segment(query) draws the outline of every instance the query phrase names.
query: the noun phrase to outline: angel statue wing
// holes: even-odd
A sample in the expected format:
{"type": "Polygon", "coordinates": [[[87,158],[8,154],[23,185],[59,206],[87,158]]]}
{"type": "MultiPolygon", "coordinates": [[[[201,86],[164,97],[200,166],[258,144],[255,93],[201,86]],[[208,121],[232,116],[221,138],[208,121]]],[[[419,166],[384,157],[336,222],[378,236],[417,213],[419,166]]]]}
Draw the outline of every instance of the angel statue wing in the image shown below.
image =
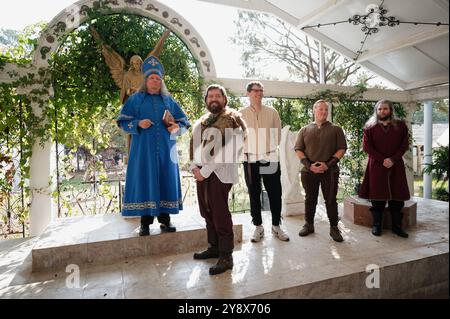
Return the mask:
{"type": "Polygon", "coordinates": [[[90,30],[92,35],[98,44],[100,44],[102,48],[102,53],[105,59],[105,61],[109,68],[112,76],[117,86],[121,89],[123,89],[123,84],[126,64],[124,59],[115,51],[108,45],[104,43],[103,39],[101,38],[96,29],[92,26],[90,26],[90,30]]]}
{"type": "Polygon", "coordinates": [[[159,40],[154,49],[148,54],[147,58],[148,58],[153,55],[153,56],[158,57],[162,51],[164,44],[164,43],[169,36],[171,32],[171,30],[170,29],[166,29],[159,40]]]}

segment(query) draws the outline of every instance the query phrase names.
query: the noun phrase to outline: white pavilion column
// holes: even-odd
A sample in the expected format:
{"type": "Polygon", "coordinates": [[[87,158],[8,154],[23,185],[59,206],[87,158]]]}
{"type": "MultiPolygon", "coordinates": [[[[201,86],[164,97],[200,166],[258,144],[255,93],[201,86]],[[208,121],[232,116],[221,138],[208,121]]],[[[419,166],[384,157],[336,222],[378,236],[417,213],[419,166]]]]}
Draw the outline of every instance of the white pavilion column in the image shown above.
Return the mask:
{"type": "MultiPolygon", "coordinates": [[[[414,171],[413,164],[414,166],[413,159],[414,159],[412,151],[412,145],[410,145],[409,150],[405,153],[404,157],[406,169],[406,174],[408,185],[409,191],[411,195],[411,197],[414,196],[414,171]]],[[[415,110],[414,105],[415,107],[416,103],[409,103],[407,104],[406,105],[406,124],[411,135],[412,136],[413,135],[411,122],[412,124],[412,117],[415,110]]]]}
{"type": "MultiPolygon", "coordinates": [[[[424,167],[432,163],[432,136],[433,132],[432,119],[432,107],[433,101],[426,101],[424,104],[424,158],[423,163],[424,167]]],[[[427,199],[431,199],[432,195],[432,178],[431,174],[425,173],[423,175],[423,197],[427,199]]]]}
{"type": "Polygon", "coordinates": [[[43,147],[40,145],[40,141],[37,141],[33,147],[33,151],[30,163],[30,183],[31,199],[30,214],[29,218],[30,222],[30,236],[39,236],[51,221],[55,219],[55,215],[51,193],[52,193],[52,184],[51,177],[53,168],[51,162],[52,146],[52,142],[45,142],[43,147]]]}
{"type": "MultiPolygon", "coordinates": [[[[52,160],[52,149],[53,143],[49,141],[43,143],[38,138],[33,146],[30,162],[30,189],[31,201],[29,214],[30,230],[30,236],[40,236],[50,222],[56,218],[56,213],[53,207],[52,193],[54,185],[54,180],[52,180],[52,174],[55,166],[52,160]]],[[[42,116],[42,111],[37,103],[32,102],[32,108],[36,116],[42,116]]],[[[17,89],[19,94],[27,94],[34,87],[17,89]]],[[[52,94],[52,89],[50,89],[50,94],[52,94]]]]}

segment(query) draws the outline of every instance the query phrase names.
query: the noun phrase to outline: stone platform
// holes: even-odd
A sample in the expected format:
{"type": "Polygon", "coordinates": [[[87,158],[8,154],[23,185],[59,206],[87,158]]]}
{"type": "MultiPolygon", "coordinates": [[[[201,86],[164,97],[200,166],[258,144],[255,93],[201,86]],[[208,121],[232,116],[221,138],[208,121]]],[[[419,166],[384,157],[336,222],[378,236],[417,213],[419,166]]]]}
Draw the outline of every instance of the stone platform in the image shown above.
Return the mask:
{"type": "MultiPolygon", "coordinates": [[[[344,217],[355,224],[368,227],[372,227],[373,223],[373,218],[370,209],[372,204],[368,201],[355,196],[356,197],[346,197],[344,200],[344,217]]],[[[417,204],[415,201],[409,200],[405,202],[405,206],[402,210],[403,216],[402,224],[402,228],[407,229],[412,226],[416,225],[417,221],[417,204]]],[[[383,213],[383,228],[388,229],[392,229],[392,224],[391,215],[387,207],[386,207],[383,213]]]]}
{"type": "MultiPolygon", "coordinates": [[[[236,245],[233,255],[235,268],[217,276],[210,276],[207,271],[217,260],[193,260],[191,252],[133,257],[107,264],[87,264],[79,266],[79,286],[68,286],[67,281],[71,274],[63,270],[32,272],[32,250],[40,238],[30,238],[11,241],[0,241],[0,298],[65,298],[131,299],[138,298],[167,299],[191,299],[291,298],[411,298],[449,297],[449,207],[447,202],[413,198],[417,205],[417,224],[408,229],[409,239],[401,238],[386,230],[381,237],[374,237],[368,228],[354,224],[344,218],[338,223],[344,238],[344,243],[336,243],[329,237],[329,225],[323,204],[318,207],[315,223],[315,233],[305,237],[299,237],[298,233],[304,222],[303,216],[285,217],[282,224],[290,235],[290,242],[281,242],[270,233],[271,217],[270,212],[263,212],[264,239],[254,244],[250,240],[254,228],[251,224],[251,217],[249,213],[233,215],[234,224],[242,225],[242,242],[236,245]],[[366,284],[370,272],[375,266],[379,271],[379,288],[370,288],[366,284]]],[[[198,211],[188,209],[172,221],[180,228],[185,220],[201,221],[198,211]]],[[[155,223],[152,227],[154,234],[148,239],[156,238],[159,226],[155,223]]],[[[89,232],[99,227],[108,228],[107,223],[97,223],[89,232]]],[[[339,208],[342,217],[343,209],[342,204],[339,208]]],[[[172,241],[169,236],[164,236],[168,240],[172,241]]]]}
{"type": "MultiPolygon", "coordinates": [[[[207,247],[207,236],[204,223],[200,220],[188,215],[173,216],[172,221],[177,228],[177,232],[171,233],[162,232],[157,221],[150,227],[151,232],[150,236],[140,237],[138,233],[140,224],[140,218],[125,218],[117,214],[79,217],[60,219],[50,224],[39,238],[32,250],[32,265],[33,271],[44,271],[60,269],[65,269],[67,265],[72,264],[80,265],[85,264],[107,264],[135,257],[168,254],[180,254],[207,247]]],[[[234,225],[235,244],[242,242],[242,225],[234,225]]]]}

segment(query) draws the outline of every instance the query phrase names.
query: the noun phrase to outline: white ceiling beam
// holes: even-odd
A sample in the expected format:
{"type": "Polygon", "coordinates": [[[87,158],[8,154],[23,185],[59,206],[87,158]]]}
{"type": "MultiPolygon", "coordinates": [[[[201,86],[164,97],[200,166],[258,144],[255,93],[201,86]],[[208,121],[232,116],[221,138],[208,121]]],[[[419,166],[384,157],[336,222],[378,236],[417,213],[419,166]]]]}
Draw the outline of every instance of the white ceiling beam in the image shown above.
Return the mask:
{"type": "Polygon", "coordinates": [[[356,62],[359,64],[369,70],[373,72],[377,75],[397,86],[401,89],[405,90],[407,87],[407,83],[404,81],[396,77],[390,73],[374,64],[368,61],[360,63],[356,62]]]}
{"type": "Polygon", "coordinates": [[[388,43],[384,44],[381,47],[372,49],[360,55],[357,62],[363,62],[372,59],[376,57],[390,52],[399,50],[403,48],[412,46],[437,38],[447,36],[448,38],[449,30],[449,26],[441,26],[427,31],[418,33],[404,39],[392,41],[388,43]]]}
{"type": "Polygon", "coordinates": [[[449,98],[449,85],[448,83],[444,85],[442,85],[429,87],[417,89],[410,90],[408,91],[411,95],[412,100],[415,101],[427,101],[432,100],[449,98]]]}
{"type": "Polygon", "coordinates": [[[441,99],[449,98],[449,83],[442,85],[423,88],[408,90],[408,91],[411,95],[412,99],[415,101],[423,101],[441,99]]]}
{"type": "Polygon", "coordinates": [[[198,0],[201,1],[216,4],[225,5],[244,9],[252,11],[260,11],[270,13],[291,24],[296,27],[299,23],[299,21],[297,18],[276,6],[270,2],[265,0],[245,0],[247,1],[239,0],[198,0]]]}
{"type": "Polygon", "coordinates": [[[447,73],[446,75],[444,75],[433,78],[420,81],[413,82],[408,84],[405,89],[409,90],[424,87],[447,84],[449,83],[449,77],[447,73]]]}
{"type": "Polygon", "coordinates": [[[438,60],[429,54],[427,53],[415,46],[412,47],[423,56],[433,62],[439,65],[448,72],[449,68],[448,69],[448,64],[443,63],[438,60]]]}
{"type": "MultiPolygon", "coordinates": [[[[330,90],[336,92],[347,93],[351,94],[357,92],[357,88],[349,86],[304,83],[287,81],[262,81],[264,85],[265,95],[267,97],[276,97],[295,98],[311,96],[325,90],[330,90]]],[[[362,99],[369,101],[377,101],[381,99],[388,99],[397,102],[407,103],[411,101],[411,94],[405,91],[378,89],[369,89],[364,92],[362,99]]],[[[208,84],[212,82],[221,84],[229,91],[238,96],[246,96],[246,86],[252,79],[215,78],[207,78],[206,81],[208,84]]]]}
{"type": "MultiPolygon", "coordinates": [[[[339,6],[349,1],[350,0],[328,0],[327,2],[300,18],[299,17],[299,22],[297,26],[300,28],[312,23],[317,24],[315,21],[327,13],[332,10],[334,10],[339,6]]],[[[333,21],[323,21],[323,23],[331,22],[333,21]]],[[[345,20],[347,19],[342,19],[345,20]]]]}
{"type": "MultiPolygon", "coordinates": [[[[424,86],[448,83],[448,77],[440,77],[424,81],[418,81],[414,83],[408,83],[398,78],[387,71],[368,61],[376,56],[384,54],[388,52],[396,50],[442,36],[448,36],[448,26],[441,26],[435,34],[424,32],[397,43],[391,42],[379,49],[375,49],[361,55],[357,63],[362,66],[382,77],[393,84],[404,90],[419,87],[422,82],[424,86]],[[408,44],[407,40],[411,41],[408,44]]],[[[198,0],[200,1],[231,6],[255,11],[261,11],[271,13],[286,21],[294,26],[300,27],[308,22],[312,21],[322,15],[320,9],[326,10],[336,8],[336,6],[341,5],[345,2],[351,0],[330,0],[326,3],[332,8],[326,8],[322,6],[312,11],[300,19],[298,19],[284,10],[282,10],[266,0],[198,0]]],[[[321,33],[315,27],[302,30],[303,32],[346,57],[352,60],[356,57],[356,53],[321,33]]],[[[432,0],[442,7],[448,6],[448,0],[432,0]]]]}
{"type": "MultiPolygon", "coordinates": [[[[306,33],[310,36],[321,42],[325,45],[333,49],[352,61],[356,54],[352,51],[343,46],[331,39],[314,29],[307,29],[302,32],[306,33]]],[[[359,63],[361,65],[392,83],[402,89],[406,89],[406,83],[391,74],[371,63],[366,61],[367,62],[359,63]]]]}
{"type": "Polygon", "coordinates": [[[443,11],[444,12],[448,12],[449,10],[449,1],[447,0],[433,0],[433,2],[435,2],[443,11]]]}
{"type": "Polygon", "coordinates": [[[328,12],[334,9],[338,6],[343,4],[350,0],[329,0],[324,4],[305,15],[300,19],[292,15],[275,5],[271,1],[263,0],[245,0],[247,1],[239,0],[199,0],[199,1],[217,4],[230,6],[253,11],[261,11],[271,13],[276,16],[282,19],[291,24],[300,28],[312,22],[316,19],[322,16],[328,12]]]}

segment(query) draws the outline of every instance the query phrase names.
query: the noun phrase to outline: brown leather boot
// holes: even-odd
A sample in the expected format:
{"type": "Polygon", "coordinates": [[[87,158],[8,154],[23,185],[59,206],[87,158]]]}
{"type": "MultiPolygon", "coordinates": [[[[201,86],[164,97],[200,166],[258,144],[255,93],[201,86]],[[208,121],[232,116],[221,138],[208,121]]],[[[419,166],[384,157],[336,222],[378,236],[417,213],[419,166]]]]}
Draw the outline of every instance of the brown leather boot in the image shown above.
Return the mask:
{"type": "Polygon", "coordinates": [[[305,223],[301,230],[300,229],[299,236],[303,237],[308,235],[312,233],[314,233],[314,225],[310,223],[306,222],[308,223],[305,223]]]}
{"type": "Polygon", "coordinates": [[[216,275],[224,272],[230,269],[230,271],[233,267],[233,259],[231,254],[224,256],[220,256],[218,261],[217,264],[209,268],[209,274],[212,275],[216,275]]]}
{"type": "Polygon", "coordinates": [[[334,241],[339,242],[343,242],[343,238],[338,227],[339,226],[331,226],[330,229],[330,235],[334,241]]]}
{"type": "Polygon", "coordinates": [[[219,253],[217,247],[209,247],[208,249],[202,252],[196,253],[194,253],[193,258],[203,260],[201,259],[219,258],[219,253]]]}

